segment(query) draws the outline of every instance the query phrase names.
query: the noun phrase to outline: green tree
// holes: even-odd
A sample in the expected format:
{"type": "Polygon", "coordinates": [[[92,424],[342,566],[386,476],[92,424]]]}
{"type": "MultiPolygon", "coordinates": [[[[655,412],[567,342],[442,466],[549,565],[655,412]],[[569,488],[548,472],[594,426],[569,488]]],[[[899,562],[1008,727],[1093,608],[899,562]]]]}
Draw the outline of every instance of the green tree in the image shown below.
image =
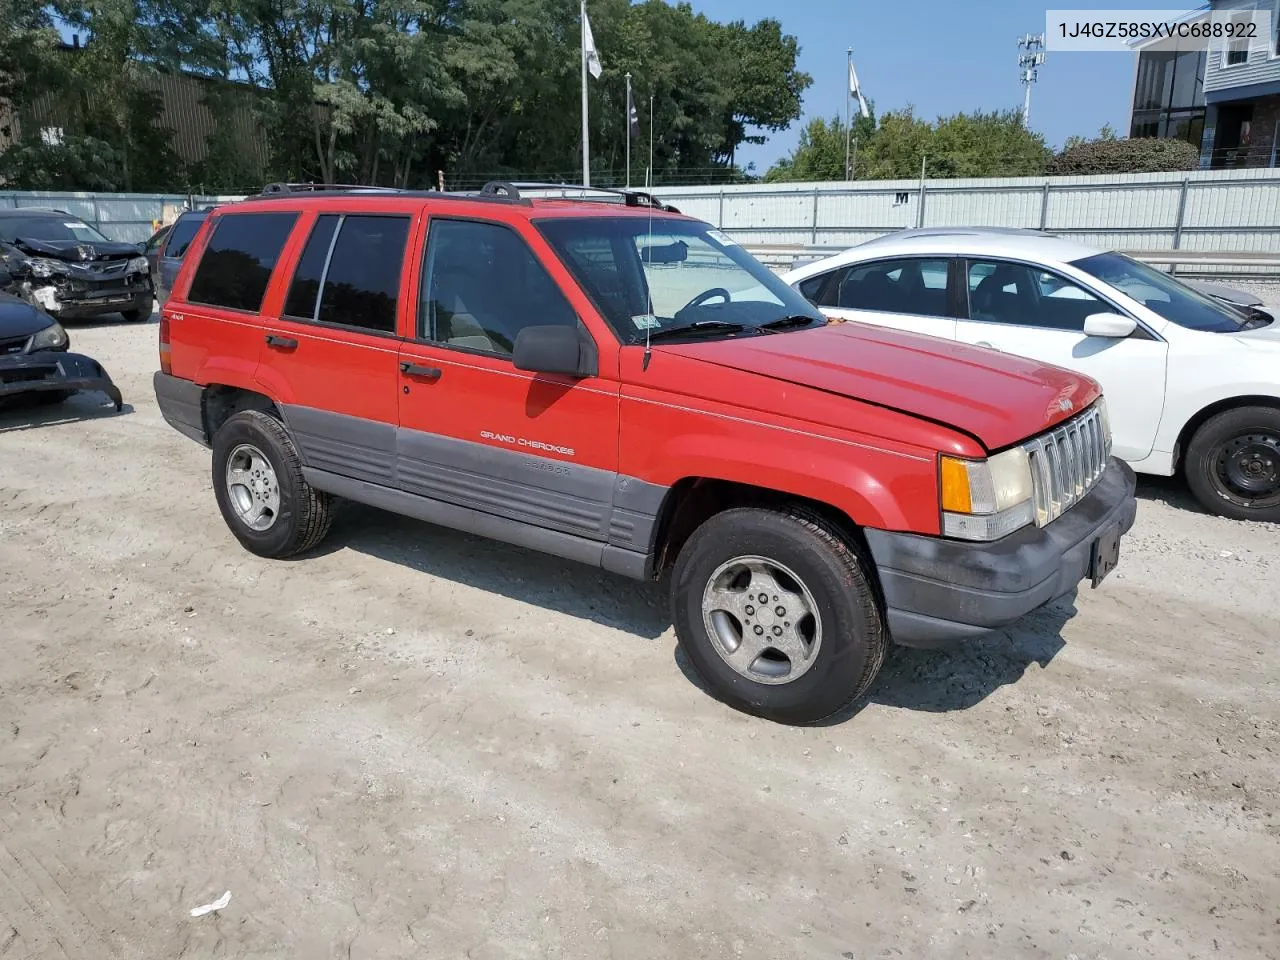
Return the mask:
{"type": "Polygon", "coordinates": [[[851,132],[846,137],[847,128],[843,119],[837,116],[828,121],[821,118],[813,118],[801,132],[797,148],[791,155],[775,164],[765,175],[765,182],[808,181],[838,181],[846,179],[846,157],[848,153],[854,179],[865,176],[865,158],[860,157],[863,147],[871,143],[876,131],[874,114],[868,117],[855,116],[851,132]]]}

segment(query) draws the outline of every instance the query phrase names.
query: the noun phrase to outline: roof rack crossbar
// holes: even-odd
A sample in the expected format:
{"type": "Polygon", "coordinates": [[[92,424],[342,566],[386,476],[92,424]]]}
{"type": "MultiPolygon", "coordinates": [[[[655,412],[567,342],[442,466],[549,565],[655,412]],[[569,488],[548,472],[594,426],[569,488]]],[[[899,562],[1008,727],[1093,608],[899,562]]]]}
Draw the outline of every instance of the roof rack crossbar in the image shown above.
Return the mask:
{"type": "Polygon", "coordinates": [[[659,200],[650,193],[629,189],[590,186],[578,184],[542,182],[515,182],[506,185],[519,191],[536,190],[559,190],[566,193],[585,193],[590,192],[606,194],[622,198],[627,206],[635,207],[644,206],[671,212],[679,212],[676,208],[659,200]]]}

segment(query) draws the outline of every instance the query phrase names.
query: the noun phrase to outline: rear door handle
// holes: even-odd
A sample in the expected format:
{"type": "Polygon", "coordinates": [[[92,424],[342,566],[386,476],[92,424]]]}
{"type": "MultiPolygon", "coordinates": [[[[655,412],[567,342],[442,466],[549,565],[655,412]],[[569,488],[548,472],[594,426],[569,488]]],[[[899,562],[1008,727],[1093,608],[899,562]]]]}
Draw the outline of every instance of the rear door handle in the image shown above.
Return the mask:
{"type": "Polygon", "coordinates": [[[975,345],[986,348],[994,350],[1001,352],[999,347],[995,347],[992,343],[985,341],[978,341],[975,345]]]}
{"type": "Polygon", "coordinates": [[[266,342],[269,346],[276,347],[289,350],[296,349],[298,345],[297,339],[270,334],[267,334],[265,338],[266,342]]]}
{"type": "Polygon", "coordinates": [[[441,369],[417,364],[407,361],[400,362],[400,370],[407,376],[431,380],[437,380],[441,377],[442,373],[441,369]]]}

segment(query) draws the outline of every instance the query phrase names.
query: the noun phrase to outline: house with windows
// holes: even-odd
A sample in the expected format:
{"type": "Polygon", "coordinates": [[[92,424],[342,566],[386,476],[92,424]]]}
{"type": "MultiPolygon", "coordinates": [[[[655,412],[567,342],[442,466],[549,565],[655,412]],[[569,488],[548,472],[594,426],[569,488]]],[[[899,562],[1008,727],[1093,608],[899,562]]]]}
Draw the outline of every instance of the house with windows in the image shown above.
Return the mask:
{"type": "Polygon", "coordinates": [[[1209,49],[1204,81],[1206,111],[1204,137],[1202,144],[1202,166],[1212,168],[1277,166],[1277,150],[1280,146],[1280,0],[1215,0],[1210,4],[1214,11],[1244,14],[1250,11],[1269,11],[1271,16],[1269,33],[1248,40],[1215,42],[1209,49]]]}
{"type": "Polygon", "coordinates": [[[1182,18],[1187,24],[1208,20],[1211,13],[1219,23],[1224,16],[1246,20],[1257,10],[1271,13],[1269,28],[1243,40],[1180,38],[1163,38],[1135,44],[1136,62],[1129,135],[1133,137],[1168,137],[1186,140],[1201,148],[1201,168],[1275,167],[1280,146],[1280,0],[1213,0],[1182,18]]]}

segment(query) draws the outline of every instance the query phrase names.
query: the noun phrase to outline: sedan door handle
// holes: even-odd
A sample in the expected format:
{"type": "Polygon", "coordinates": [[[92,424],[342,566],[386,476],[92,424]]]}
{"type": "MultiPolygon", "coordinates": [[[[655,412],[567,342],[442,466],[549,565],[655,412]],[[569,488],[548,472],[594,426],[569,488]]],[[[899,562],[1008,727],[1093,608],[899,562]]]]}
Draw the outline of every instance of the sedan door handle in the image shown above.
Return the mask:
{"type": "Polygon", "coordinates": [[[265,336],[266,343],[270,346],[290,350],[298,348],[298,339],[269,334],[265,336]]]}
{"type": "Polygon", "coordinates": [[[407,361],[400,362],[400,370],[407,376],[431,380],[437,380],[441,377],[442,373],[441,369],[417,364],[407,361]]]}
{"type": "Polygon", "coordinates": [[[994,350],[1001,353],[1000,348],[996,347],[991,343],[986,341],[978,341],[975,345],[986,348],[994,350]]]}

